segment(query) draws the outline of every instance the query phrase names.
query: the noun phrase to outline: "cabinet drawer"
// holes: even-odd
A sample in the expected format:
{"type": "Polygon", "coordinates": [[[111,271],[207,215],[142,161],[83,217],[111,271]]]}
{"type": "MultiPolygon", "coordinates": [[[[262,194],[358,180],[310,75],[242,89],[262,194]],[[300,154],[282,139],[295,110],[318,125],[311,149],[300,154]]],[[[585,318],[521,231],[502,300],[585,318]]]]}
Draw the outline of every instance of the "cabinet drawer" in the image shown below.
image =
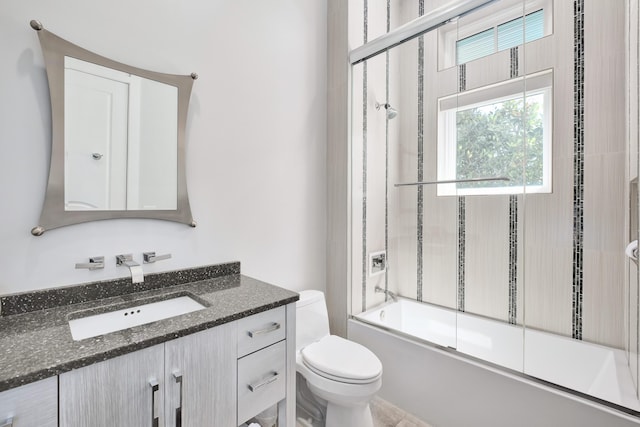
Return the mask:
{"type": "Polygon", "coordinates": [[[239,358],[284,339],[285,337],[285,307],[283,306],[238,320],[238,356],[239,358]]]}
{"type": "Polygon", "coordinates": [[[238,422],[241,423],[256,415],[281,400],[285,397],[286,373],[285,369],[286,361],[286,341],[282,341],[238,360],[238,422]]]}

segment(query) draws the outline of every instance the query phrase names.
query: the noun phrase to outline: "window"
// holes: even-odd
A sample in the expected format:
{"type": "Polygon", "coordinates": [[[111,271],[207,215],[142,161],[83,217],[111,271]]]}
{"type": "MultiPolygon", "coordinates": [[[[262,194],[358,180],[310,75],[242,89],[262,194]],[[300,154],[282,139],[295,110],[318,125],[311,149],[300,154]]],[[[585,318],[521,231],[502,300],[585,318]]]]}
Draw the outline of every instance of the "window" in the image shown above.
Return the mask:
{"type": "Polygon", "coordinates": [[[552,33],[553,23],[553,0],[528,0],[524,3],[520,0],[501,0],[485,7],[471,14],[438,28],[438,69],[442,70],[459,64],[463,64],[517,46],[540,39],[552,33]]]}
{"type": "Polygon", "coordinates": [[[438,195],[475,195],[531,193],[551,193],[551,165],[552,71],[545,72],[478,89],[454,96],[443,98],[438,101],[439,115],[437,171],[439,180],[456,180],[506,176],[510,181],[494,181],[438,185],[438,195]]]}
{"type": "Polygon", "coordinates": [[[528,14],[524,18],[520,17],[507,22],[502,23],[494,27],[467,37],[456,42],[456,56],[457,64],[461,64],[504,50],[523,44],[523,37],[525,43],[544,37],[544,10],[540,9],[538,11],[528,14]]]}

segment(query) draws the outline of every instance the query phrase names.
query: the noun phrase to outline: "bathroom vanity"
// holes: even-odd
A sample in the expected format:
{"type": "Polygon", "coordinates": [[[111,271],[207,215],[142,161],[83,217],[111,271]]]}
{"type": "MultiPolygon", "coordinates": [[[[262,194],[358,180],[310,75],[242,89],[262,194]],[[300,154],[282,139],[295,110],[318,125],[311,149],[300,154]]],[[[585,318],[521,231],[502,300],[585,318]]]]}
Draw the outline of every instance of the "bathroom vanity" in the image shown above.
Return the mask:
{"type": "Polygon", "coordinates": [[[296,293],[240,275],[238,262],[222,265],[146,276],[144,284],[136,284],[135,292],[119,293],[130,279],[125,279],[2,297],[0,301],[3,312],[0,325],[0,426],[12,427],[45,426],[151,426],[236,427],[272,405],[278,405],[279,426],[295,426],[295,301],[299,298],[296,293]],[[147,300],[160,301],[178,295],[187,295],[206,307],[198,311],[85,339],[73,340],[68,320],[86,315],[132,308],[128,316],[138,315],[135,309],[147,300]]]}

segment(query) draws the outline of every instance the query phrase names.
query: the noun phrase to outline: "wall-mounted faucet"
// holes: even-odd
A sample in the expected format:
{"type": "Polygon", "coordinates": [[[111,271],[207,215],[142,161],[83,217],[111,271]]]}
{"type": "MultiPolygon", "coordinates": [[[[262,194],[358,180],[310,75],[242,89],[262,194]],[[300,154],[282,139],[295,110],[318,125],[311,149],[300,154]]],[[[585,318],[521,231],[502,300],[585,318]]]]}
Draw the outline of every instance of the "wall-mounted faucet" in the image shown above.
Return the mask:
{"type": "Polygon", "coordinates": [[[116,262],[117,266],[128,266],[131,273],[132,279],[132,283],[144,283],[144,277],[142,267],[141,265],[133,260],[132,254],[122,254],[116,256],[116,262]]]}
{"type": "Polygon", "coordinates": [[[387,297],[391,298],[393,302],[397,302],[398,300],[397,294],[389,290],[384,289],[379,286],[376,286],[374,289],[375,293],[383,293],[387,295],[387,297]]]}

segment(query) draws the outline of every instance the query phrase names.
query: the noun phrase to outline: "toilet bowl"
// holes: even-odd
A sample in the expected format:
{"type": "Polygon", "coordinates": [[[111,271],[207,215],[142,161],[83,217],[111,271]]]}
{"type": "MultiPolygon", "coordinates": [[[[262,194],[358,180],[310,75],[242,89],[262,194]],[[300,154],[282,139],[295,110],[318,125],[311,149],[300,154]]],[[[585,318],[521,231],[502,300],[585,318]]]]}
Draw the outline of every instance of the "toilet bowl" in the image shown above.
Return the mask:
{"type": "Polygon", "coordinates": [[[303,291],[297,304],[296,317],[296,359],[297,371],[305,380],[306,386],[313,396],[315,402],[309,402],[307,398],[299,393],[297,397],[306,399],[303,403],[308,409],[309,403],[323,406],[318,412],[325,414],[325,427],[373,427],[369,403],[381,386],[382,365],[379,359],[367,348],[357,343],[329,334],[328,318],[324,294],[319,291],[303,291]]]}

